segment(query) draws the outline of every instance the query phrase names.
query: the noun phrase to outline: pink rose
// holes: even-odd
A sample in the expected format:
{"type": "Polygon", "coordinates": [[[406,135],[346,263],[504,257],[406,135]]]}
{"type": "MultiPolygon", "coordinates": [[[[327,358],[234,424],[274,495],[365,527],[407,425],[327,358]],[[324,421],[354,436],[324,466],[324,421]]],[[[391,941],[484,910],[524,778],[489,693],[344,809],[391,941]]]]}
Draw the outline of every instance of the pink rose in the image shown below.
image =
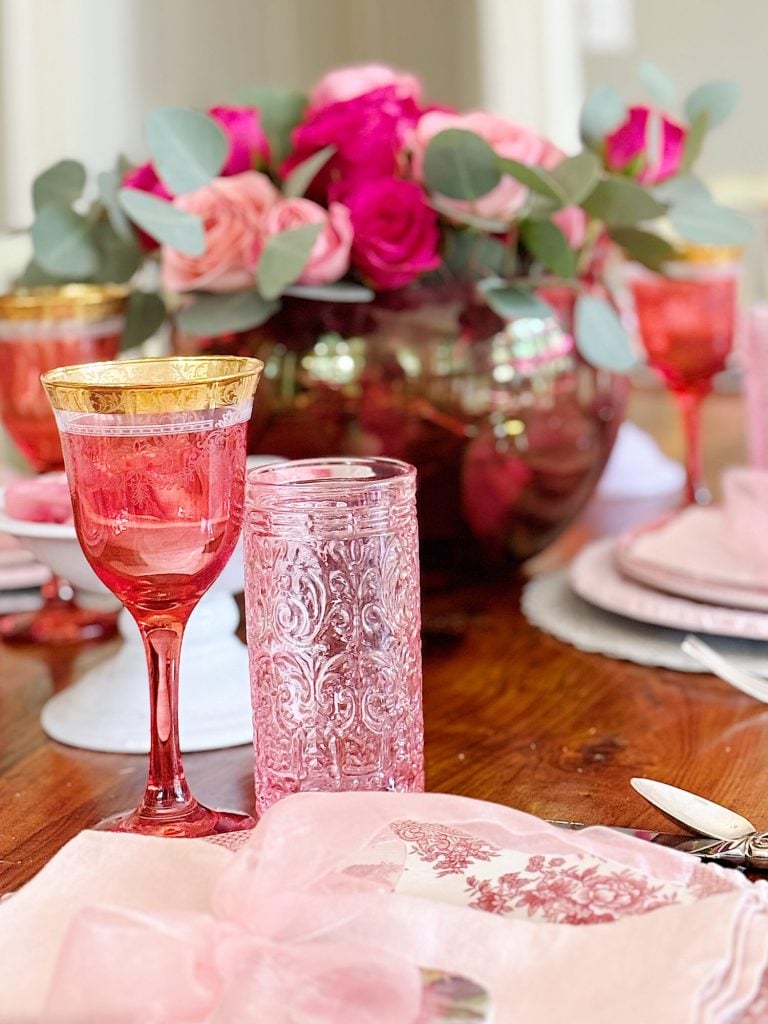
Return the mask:
{"type": "Polygon", "coordinates": [[[209,109],[208,114],[222,126],[229,141],[229,151],[227,159],[220,176],[229,176],[253,169],[257,163],[268,164],[270,156],[270,149],[268,140],[262,128],[261,115],[257,108],[249,107],[220,106],[209,109]]]}
{"type": "Polygon", "coordinates": [[[338,281],[348,271],[353,237],[352,223],[348,209],[339,203],[331,203],[328,211],[306,198],[292,198],[279,201],[265,215],[262,226],[265,239],[288,230],[311,224],[322,224],[323,227],[314,244],[298,282],[309,285],[322,285],[338,281]]]}
{"type": "Polygon", "coordinates": [[[436,213],[427,204],[423,191],[416,183],[398,179],[380,178],[362,182],[350,193],[345,194],[344,203],[349,208],[354,234],[352,249],[352,262],[375,289],[388,290],[404,287],[425,271],[434,269],[442,262],[438,252],[439,236],[436,213]]]}
{"type": "MultiPolygon", "coordinates": [[[[412,137],[413,157],[413,171],[418,180],[423,180],[424,153],[430,141],[441,132],[450,129],[459,129],[473,132],[483,138],[499,156],[516,160],[529,165],[540,165],[545,151],[545,142],[533,132],[496,116],[479,111],[463,115],[434,111],[425,114],[420,120],[412,137]]],[[[471,212],[482,217],[505,224],[511,222],[528,197],[528,189],[509,175],[503,175],[498,185],[485,195],[473,201],[445,200],[445,208],[471,212]]]]}
{"type": "Polygon", "coordinates": [[[419,111],[412,99],[399,99],[395,86],[387,86],[352,99],[331,104],[310,114],[293,132],[293,151],[279,171],[283,177],[319,150],[332,144],[337,151],[316,177],[310,191],[314,198],[325,197],[330,183],[334,183],[336,196],[362,182],[379,177],[394,176],[406,140],[419,117],[419,111]]]}
{"type": "Polygon", "coordinates": [[[630,108],[626,121],[613,133],[605,139],[604,154],[606,167],[610,170],[627,172],[643,184],[653,184],[666,180],[678,171],[683,158],[687,133],[684,127],[647,107],[638,106],[630,108]],[[661,124],[660,133],[661,137],[657,155],[652,159],[650,140],[653,117],[660,117],[661,124]]]}
{"type": "Polygon", "coordinates": [[[162,277],[165,288],[176,291],[205,290],[213,292],[231,292],[253,286],[255,282],[254,272],[263,244],[263,222],[265,213],[277,202],[278,193],[266,175],[252,170],[238,175],[216,179],[210,184],[194,192],[177,197],[172,203],[176,208],[196,214],[202,218],[205,230],[205,252],[199,256],[190,256],[164,245],[162,251],[162,277]]]}
{"type": "Polygon", "coordinates": [[[331,104],[349,100],[380,88],[389,86],[394,87],[396,97],[401,100],[411,100],[418,105],[421,101],[422,91],[421,81],[412,74],[399,72],[389,66],[374,63],[339,68],[326,73],[313,88],[309,95],[309,109],[313,111],[331,104]]]}

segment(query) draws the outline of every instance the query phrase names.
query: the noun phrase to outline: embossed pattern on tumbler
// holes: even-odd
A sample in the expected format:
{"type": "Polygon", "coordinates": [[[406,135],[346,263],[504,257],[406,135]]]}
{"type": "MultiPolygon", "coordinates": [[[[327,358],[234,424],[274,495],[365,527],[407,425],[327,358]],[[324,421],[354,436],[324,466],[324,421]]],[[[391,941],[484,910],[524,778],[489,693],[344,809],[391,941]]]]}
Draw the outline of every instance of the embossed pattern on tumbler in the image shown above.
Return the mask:
{"type": "Polygon", "coordinates": [[[246,609],[254,720],[256,795],[261,810],[288,793],[305,790],[422,790],[424,784],[418,538],[415,512],[415,470],[403,463],[382,459],[329,459],[262,467],[249,474],[245,526],[246,574],[246,609]]]}

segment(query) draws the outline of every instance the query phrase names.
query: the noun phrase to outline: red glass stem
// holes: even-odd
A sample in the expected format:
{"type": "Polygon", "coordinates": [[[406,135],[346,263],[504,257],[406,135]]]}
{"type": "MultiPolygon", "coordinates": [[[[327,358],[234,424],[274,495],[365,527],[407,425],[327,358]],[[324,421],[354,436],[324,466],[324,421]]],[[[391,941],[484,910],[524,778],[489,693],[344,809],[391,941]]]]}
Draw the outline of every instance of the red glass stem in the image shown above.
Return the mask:
{"type": "Polygon", "coordinates": [[[701,438],[701,404],[705,395],[701,390],[676,392],[675,395],[682,417],[685,442],[685,465],[686,475],[685,504],[705,503],[708,499],[709,493],[703,480],[701,438]]]}
{"type": "Polygon", "coordinates": [[[171,818],[183,817],[197,806],[186,782],[180,749],[178,719],[178,692],[180,649],[186,621],[170,620],[161,625],[143,623],[136,618],[144,643],[148,667],[150,691],[151,741],[147,787],[139,811],[140,816],[171,818]]]}

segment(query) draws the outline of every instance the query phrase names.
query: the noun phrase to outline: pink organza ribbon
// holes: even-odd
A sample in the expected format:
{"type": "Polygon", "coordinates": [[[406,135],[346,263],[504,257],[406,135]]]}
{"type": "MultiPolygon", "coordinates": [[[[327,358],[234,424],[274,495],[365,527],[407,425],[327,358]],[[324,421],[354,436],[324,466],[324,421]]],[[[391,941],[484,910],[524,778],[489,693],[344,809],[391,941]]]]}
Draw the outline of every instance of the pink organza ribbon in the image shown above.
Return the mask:
{"type": "Polygon", "coordinates": [[[358,816],[356,836],[317,835],[311,819],[288,821],[285,828],[269,826],[277,815],[270,812],[214,890],[212,914],[156,914],[111,907],[88,908],[77,916],[64,940],[40,1024],[80,1024],[91,1020],[106,1024],[226,1024],[253,1022],[268,1024],[411,1024],[418,1019],[423,986],[417,964],[364,942],[344,940],[345,926],[361,915],[374,915],[385,890],[382,884],[340,873],[345,851],[375,838],[389,819],[379,813],[358,816]]]}
{"type": "Polygon", "coordinates": [[[681,958],[668,978],[677,1020],[731,1021],[755,999],[768,958],[765,887],[751,885],[736,873],[702,866],[695,859],[602,829],[568,833],[508,808],[452,796],[347,793],[295,795],[275,804],[262,818],[248,844],[232,859],[213,888],[210,913],[145,913],[110,907],[87,908],[76,916],[63,943],[40,1024],[394,1024],[414,1024],[422,1019],[420,965],[464,974],[486,986],[504,1022],[514,1006],[527,1006],[525,1020],[546,1020],[550,970],[561,970],[575,987],[568,998],[592,1004],[579,988],[592,982],[611,994],[610,978],[644,956],[646,973],[661,981],[669,966],[665,940],[681,958]],[[701,902],[592,927],[552,924],[538,925],[392,892],[406,865],[407,846],[395,833],[405,821],[414,835],[419,823],[454,827],[497,848],[538,855],[590,855],[605,860],[607,868],[700,890],[701,902]],[[347,870],[362,861],[379,869],[367,875],[347,870]],[[722,999],[724,1012],[712,1015],[705,1007],[722,999]]]}

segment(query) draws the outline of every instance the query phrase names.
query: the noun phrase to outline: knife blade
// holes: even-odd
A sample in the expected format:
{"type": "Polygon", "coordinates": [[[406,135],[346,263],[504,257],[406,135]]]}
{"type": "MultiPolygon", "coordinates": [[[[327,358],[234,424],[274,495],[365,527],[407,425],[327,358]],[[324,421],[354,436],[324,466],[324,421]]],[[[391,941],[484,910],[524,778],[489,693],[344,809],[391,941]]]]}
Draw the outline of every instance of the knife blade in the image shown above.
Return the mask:
{"type": "MultiPolygon", "coordinates": [[[[616,832],[702,858],[712,860],[728,866],[738,866],[733,859],[715,854],[710,856],[710,852],[722,844],[720,840],[706,837],[696,837],[688,835],[667,833],[617,826],[602,826],[616,832]]],[[[548,823],[564,829],[579,830],[590,827],[597,827],[587,825],[583,823],[546,819],[548,823]]]]}

